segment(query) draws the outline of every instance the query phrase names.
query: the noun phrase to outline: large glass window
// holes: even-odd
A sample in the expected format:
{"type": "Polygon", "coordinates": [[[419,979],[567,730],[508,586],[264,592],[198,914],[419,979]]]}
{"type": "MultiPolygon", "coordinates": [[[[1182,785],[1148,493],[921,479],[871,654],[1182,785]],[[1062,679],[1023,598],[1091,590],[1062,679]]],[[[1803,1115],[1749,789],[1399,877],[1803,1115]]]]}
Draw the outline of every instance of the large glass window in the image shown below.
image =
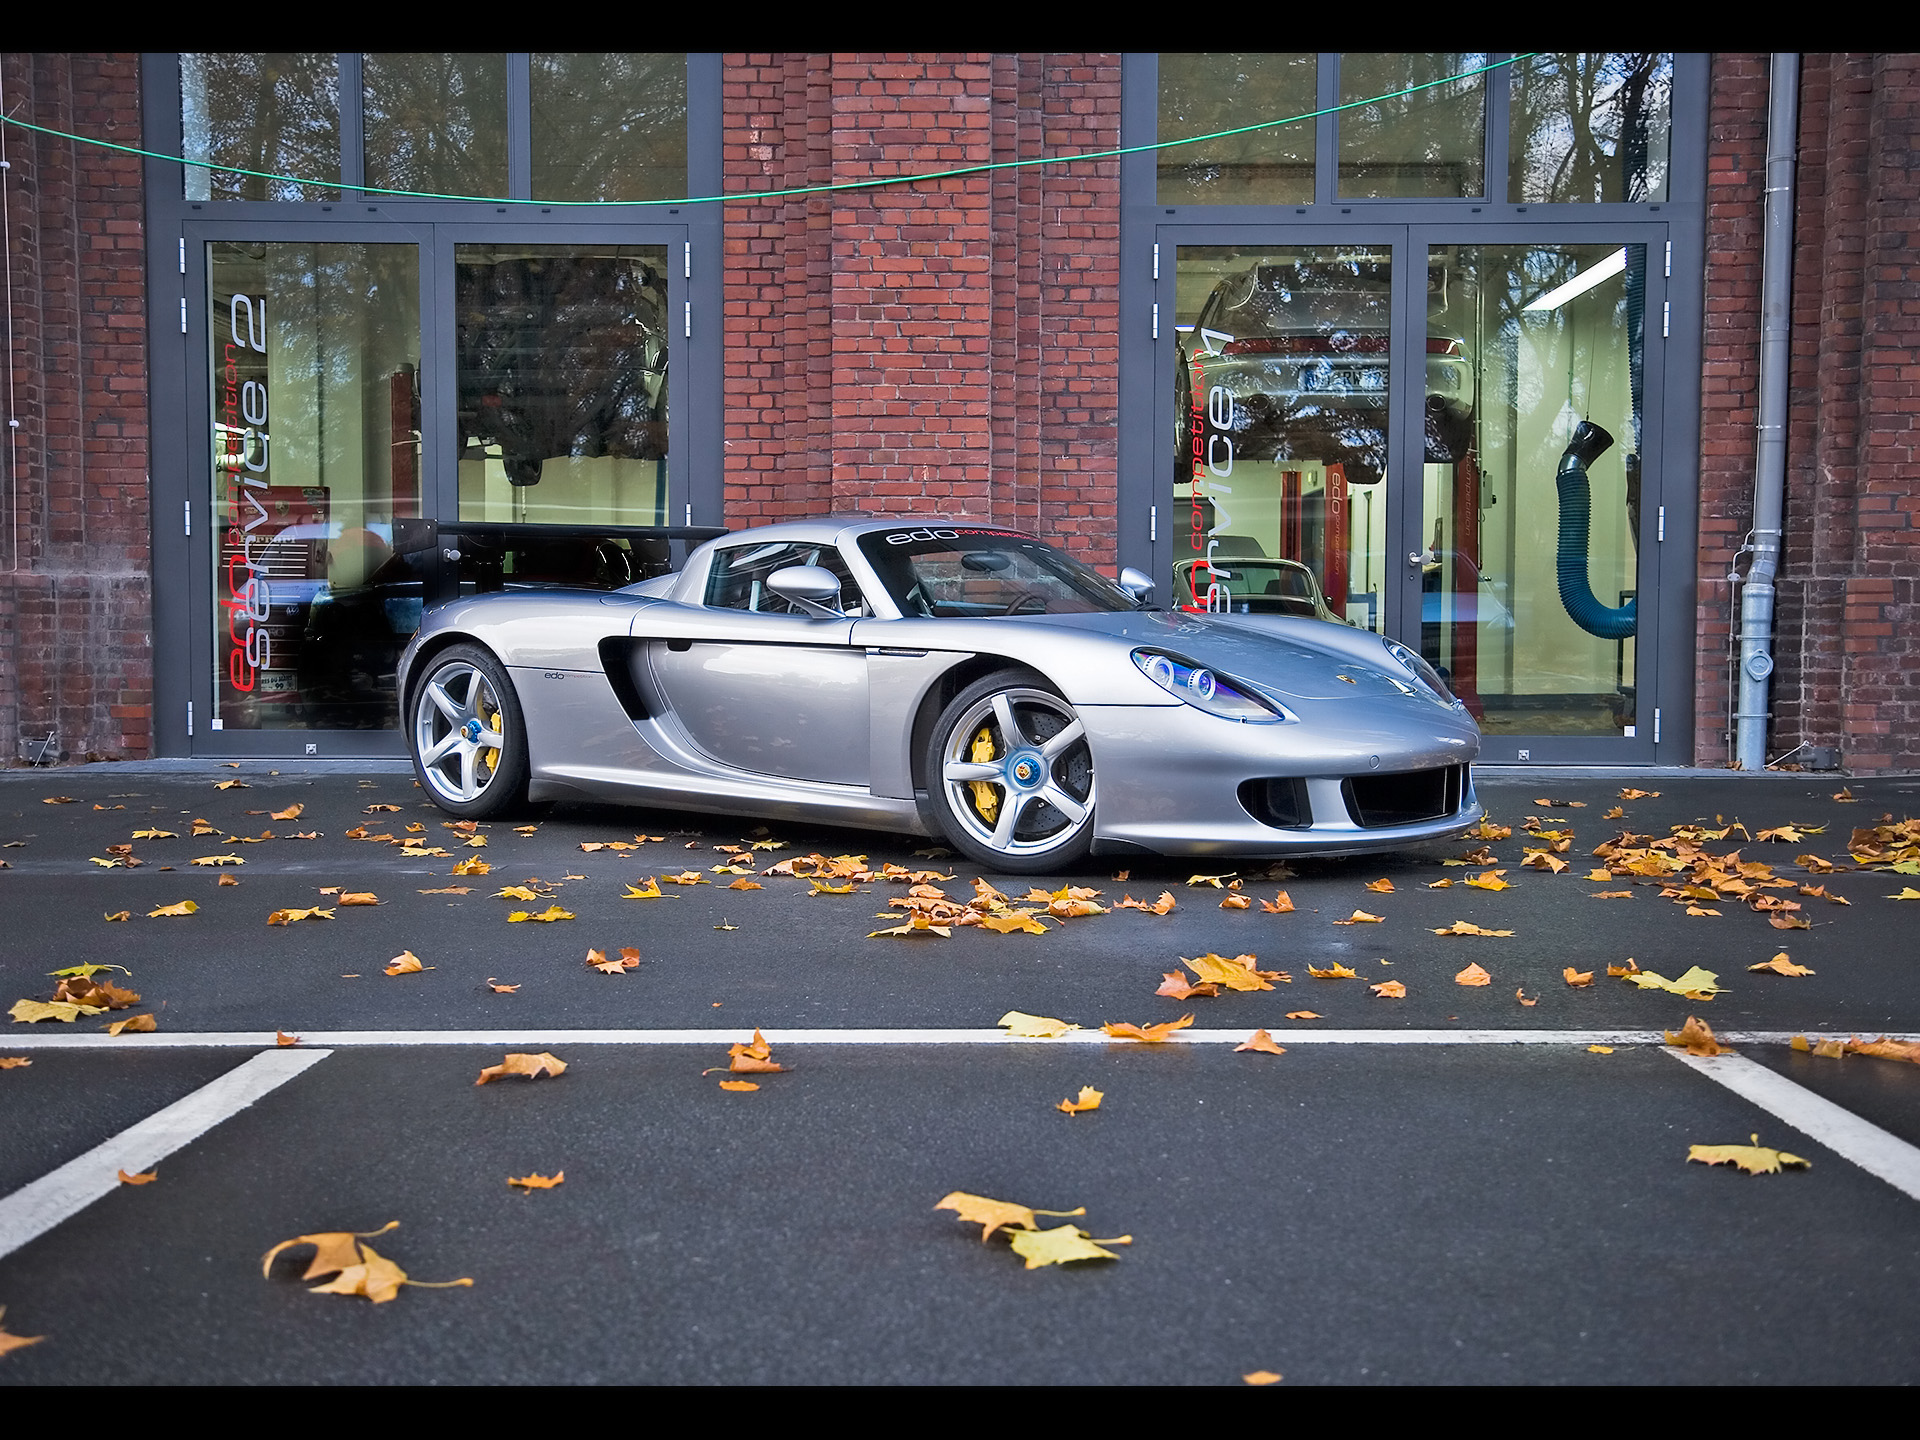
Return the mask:
{"type": "Polygon", "coordinates": [[[1475,52],[1409,53],[1343,53],[1340,59],[1341,104],[1374,100],[1339,113],[1339,193],[1342,198],[1432,197],[1469,198],[1484,194],[1485,74],[1449,79],[1488,64],[1490,56],[1475,52]]]}
{"type": "Polygon", "coordinates": [[[1517,62],[1512,68],[1509,198],[1513,203],[1658,202],[1666,200],[1672,96],[1672,55],[1653,53],[1545,53],[1517,62]]]}
{"type": "Polygon", "coordinates": [[[218,242],[208,245],[214,577],[215,728],[391,728],[394,724],[394,660],[420,622],[421,579],[394,549],[396,521],[420,515],[419,364],[419,251],[412,245],[296,242],[218,242]]]}
{"type": "MultiPolygon", "coordinates": [[[[1159,58],[1158,135],[1161,142],[1311,113],[1315,109],[1317,62],[1315,53],[1162,53],[1159,58]]],[[[1307,120],[1159,151],[1157,199],[1164,205],[1209,204],[1307,204],[1314,199],[1315,120],[1307,120]]]]}
{"type": "MultiPolygon", "coordinates": [[[[1386,247],[1324,245],[1275,247],[1179,246],[1176,289],[1174,605],[1193,610],[1306,611],[1379,629],[1385,621],[1383,606],[1392,262],[1386,247]]],[[[1429,342],[1429,365],[1443,370],[1435,384],[1451,385],[1461,360],[1451,351],[1435,355],[1429,342]]]]}
{"type": "Polygon", "coordinates": [[[687,59],[686,54],[553,52],[533,54],[531,76],[533,198],[558,201],[624,201],[677,198],[687,194],[687,59]]]}
{"type": "Polygon", "coordinates": [[[340,169],[338,58],[334,53],[280,52],[192,52],[180,54],[183,154],[190,164],[183,168],[186,200],[321,200],[336,197],[337,190],[239,174],[222,166],[275,174],[338,180],[340,169]]]}
{"type": "Polygon", "coordinates": [[[492,243],[457,246],[455,278],[460,519],[488,522],[665,525],[668,445],[668,287],[665,245],[533,245],[492,243]]]}
{"type": "Polygon", "coordinates": [[[365,182],[371,187],[484,197],[506,195],[508,185],[506,67],[505,54],[368,53],[363,57],[365,182]]]}
{"type": "Polygon", "coordinates": [[[1433,246],[1428,263],[1445,283],[1429,293],[1430,328],[1459,337],[1468,366],[1465,386],[1440,389],[1429,365],[1424,499],[1422,649],[1479,717],[1486,733],[1620,735],[1634,728],[1646,249],[1643,244],[1532,244],[1433,246]]]}

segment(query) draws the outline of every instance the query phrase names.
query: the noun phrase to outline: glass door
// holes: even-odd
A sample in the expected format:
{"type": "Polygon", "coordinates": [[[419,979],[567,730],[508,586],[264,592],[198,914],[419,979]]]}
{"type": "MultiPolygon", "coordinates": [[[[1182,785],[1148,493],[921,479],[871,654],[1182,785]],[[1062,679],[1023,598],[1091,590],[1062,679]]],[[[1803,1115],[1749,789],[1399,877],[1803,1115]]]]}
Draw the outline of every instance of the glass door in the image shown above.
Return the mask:
{"type": "Polygon", "coordinates": [[[1408,551],[1402,635],[1444,674],[1477,718],[1495,759],[1650,759],[1652,735],[1644,726],[1641,674],[1650,673],[1641,612],[1653,613],[1658,504],[1651,453],[1658,431],[1649,414],[1649,350],[1660,347],[1661,285],[1661,246],[1611,237],[1599,239],[1423,243],[1429,360],[1424,393],[1414,396],[1422,442],[1417,468],[1407,456],[1421,527],[1408,551]]]}
{"type": "Polygon", "coordinates": [[[1295,244],[1182,244],[1174,247],[1172,605],[1192,611],[1313,615],[1380,631],[1389,618],[1387,590],[1397,579],[1388,565],[1391,353],[1396,248],[1389,240],[1295,244]]]}
{"type": "Polygon", "coordinates": [[[1173,606],[1192,611],[1316,616],[1404,639],[1439,669],[1483,726],[1489,760],[1623,763],[1652,759],[1651,708],[1640,677],[1652,674],[1651,622],[1643,635],[1640,612],[1657,584],[1657,407],[1665,232],[1653,225],[1592,233],[1557,227],[1552,238],[1485,227],[1382,227],[1325,238],[1308,230],[1163,227],[1161,286],[1166,393],[1172,402],[1171,522],[1155,556],[1170,572],[1173,606]]]}

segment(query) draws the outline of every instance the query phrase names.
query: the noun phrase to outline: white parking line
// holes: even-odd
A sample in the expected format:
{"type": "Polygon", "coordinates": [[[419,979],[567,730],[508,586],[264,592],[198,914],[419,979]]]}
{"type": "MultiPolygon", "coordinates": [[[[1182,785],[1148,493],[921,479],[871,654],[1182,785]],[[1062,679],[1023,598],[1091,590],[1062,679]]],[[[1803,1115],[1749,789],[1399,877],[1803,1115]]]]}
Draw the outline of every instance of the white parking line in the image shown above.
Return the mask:
{"type": "Polygon", "coordinates": [[[325,1058],[329,1050],[270,1050],[256,1055],[220,1077],[0,1201],[0,1258],[13,1252],[119,1186],[118,1170],[139,1174],[325,1058]]]}
{"type": "MultiPolygon", "coordinates": [[[[750,1038],[750,1027],[667,1029],[524,1029],[301,1031],[303,1047],[349,1048],[426,1046],[725,1045],[750,1038]]],[[[1421,1029],[1298,1029],[1283,1027],[1272,1032],[1285,1045],[1591,1045],[1640,1046],[1665,1044],[1663,1030],[1421,1029]]],[[[1040,1040],[1015,1038],[998,1028],[898,1028],[794,1029],[762,1026],[769,1043],[868,1046],[992,1045],[1101,1045],[1118,1043],[1095,1026],[1040,1040]]],[[[169,1032],[112,1037],[93,1033],[47,1032],[0,1035],[0,1048],[24,1049],[273,1048],[277,1039],[275,1032],[169,1032]]],[[[1173,1044],[1242,1044],[1255,1028],[1249,1025],[1235,1028],[1191,1028],[1170,1035],[1173,1044]]],[[[1799,1033],[1816,1040],[1828,1037],[1813,1032],[1733,1032],[1718,1037],[1728,1043],[1785,1045],[1799,1033]]],[[[1888,1038],[1920,1041],[1920,1035],[1899,1034],[1888,1038]]]]}
{"type": "Polygon", "coordinates": [[[1920,1149],[1821,1097],[1758,1063],[1735,1055],[1697,1056],[1676,1049],[1668,1051],[1677,1059],[1910,1196],[1920,1200],[1920,1149]]]}

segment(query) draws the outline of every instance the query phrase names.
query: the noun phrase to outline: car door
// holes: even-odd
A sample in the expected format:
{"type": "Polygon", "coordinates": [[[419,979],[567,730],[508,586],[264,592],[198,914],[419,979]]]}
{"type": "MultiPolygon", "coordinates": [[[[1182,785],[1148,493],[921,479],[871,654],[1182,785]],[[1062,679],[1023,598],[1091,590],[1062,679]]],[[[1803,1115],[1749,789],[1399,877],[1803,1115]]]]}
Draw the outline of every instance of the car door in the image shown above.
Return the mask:
{"type": "Polygon", "coordinates": [[[650,670],[668,710],[696,749],[723,765],[785,779],[866,786],[870,775],[870,703],[866,654],[850,642],[854,618],[821,618],[799,613],[765,587],[768,576],[786,566],[819,564],[842,576],[844,606],[857,614],[860,596],[833,546],[784,542],[731,546],[713,555],[703,607],[662,607],[657,633],[648,633],[649,612],[641,612],[634,634],[645,641],[650,670]]]}

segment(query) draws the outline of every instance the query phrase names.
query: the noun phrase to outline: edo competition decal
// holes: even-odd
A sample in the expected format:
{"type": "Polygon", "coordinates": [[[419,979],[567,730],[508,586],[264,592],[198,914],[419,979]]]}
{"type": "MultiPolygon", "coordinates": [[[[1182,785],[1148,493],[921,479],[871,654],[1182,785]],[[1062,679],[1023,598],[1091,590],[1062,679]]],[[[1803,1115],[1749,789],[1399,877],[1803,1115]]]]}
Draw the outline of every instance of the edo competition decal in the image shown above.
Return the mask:
{"type": "Polygon", "coordinates": [[[1190,358],[1190,411],[1188,429],[1191,445],[1189,547],[1206,558],[1188,570],[1189,598],[1179,608],[1223,613],[1231,608],[1231,592],[1219,581],[1232,579],[1232,572],[1215,564],[1218,537],[1231,523],[1231,516],[1219,497],[1232,495],[1232,486],[1222,483],[1233,472],[1234,448],[1231,433],[1233,402],[1227,387],[1207,384],[1204,361],[1223,352],[1211,347],[1231,343],[1234,336],[1208,329],[1198,331],[1200,343],[1190,358]],[[1213,501],[1215,524],[1205,528],[1205,503],[1213,501]]]}
{"type": "Polygon", "coordinates": [[[270,590],[258,567],[255,546],[271,538],[273,529],[257,534],[268,523],[269,451],[265,297],[236,293],[229,298],[225,327],[213,326],[215,386],[214,460],[216,514],[225,522],[220,538],[221,560],[217,582],[223,637],[225,685],[233,692],[251,693],[260,672],[271,665],[271,642],[266,626],[270,611],[270,590]]]}
{"type": "Polygon", "coordinates": [[[891,532],[884,537],[887,544],[897,545],[959,539],[964,536],[984,536],[1015,539],[1027,538],[1017,532],[994,529],[962,528],[938,528],[891,532]]]}

